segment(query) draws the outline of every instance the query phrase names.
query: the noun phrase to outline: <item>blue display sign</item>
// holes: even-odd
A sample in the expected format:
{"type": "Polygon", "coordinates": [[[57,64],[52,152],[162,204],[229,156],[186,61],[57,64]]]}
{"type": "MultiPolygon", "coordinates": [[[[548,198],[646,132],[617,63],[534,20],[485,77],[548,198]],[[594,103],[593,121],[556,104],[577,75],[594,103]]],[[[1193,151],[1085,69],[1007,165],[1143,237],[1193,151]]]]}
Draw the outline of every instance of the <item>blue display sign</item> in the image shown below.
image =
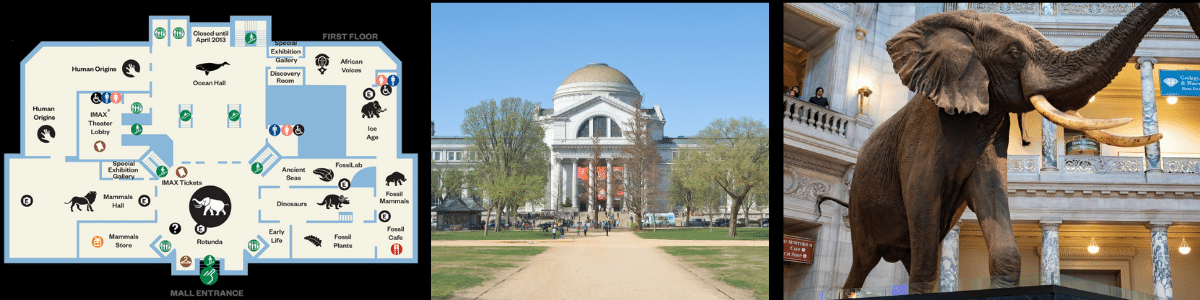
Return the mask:
{"type": "Polygon", "coordinates": [[[1200,96],[1200,70],[1159,70],[1159,82],[1160,96],[1200,96]]]}

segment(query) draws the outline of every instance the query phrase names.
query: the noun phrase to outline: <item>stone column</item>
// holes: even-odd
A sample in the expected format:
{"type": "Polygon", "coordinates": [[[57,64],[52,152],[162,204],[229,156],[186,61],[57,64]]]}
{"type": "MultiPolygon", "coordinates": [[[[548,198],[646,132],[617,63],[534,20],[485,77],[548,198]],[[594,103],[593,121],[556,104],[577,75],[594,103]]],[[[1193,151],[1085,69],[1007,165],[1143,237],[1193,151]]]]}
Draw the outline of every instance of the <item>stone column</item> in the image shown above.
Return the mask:
{"type": "MultiPolygon", "coordinates": [[[[1158,61],[1153,57],[1139,57],[1136,67],[1140,70],[1141,80],[1141,84],[1143,127],[1144,134],[1149,135],[1158,133],[1157,111],[1154,91],[1153,66],[1158,61]]],[[[1156,142],[1145,146],[1146,168],[1146,172],[1152,172],[1161,173],[1163,172],[1160,166],[1160,152],[1159,143],[1156,142]]]]}
{"type": "Polygon", "coordinates": [[[578,182],[577,159],[572,159],[570,171],[572,177],[570,185],[571,189],[572,208],[577,212],[579,207],[578,202],[578,190],[577,186],[578,182]]]}
{"type": "Polygon", "coordinates": [[[949,292],[956,291],[958,274],[959,258],[959,234],[962,223],[960,219],[943,240],[941,245],[940,276],[939,292],[949,292]]]}
{"type": "Polygon", "coordinates": [[[556,179],[561,179],[560,173],[562,168],[558,164],[560,158],[551,158],[551,176],[549,177],[548,184],[550,187],[549,199],[543,208],[550,209],[554,209],[557,201],[556,200],[560,194],[561,182],[559,184],[555,184],[556,179]]]}
{"type": "Polygon", "coordinates": [[[1061,220],[1041,220],[1040,224],[1042,231],[1041,268],[1041,285],[1060,285],[1060,273],[1058,232],[1061,224],[1061,220]]]}
{"type": "Polygon", "coordinates": [[[1042,116],[1042,166],[1041,171],[1058,172],[1057,163],[1056,139],[1057,131],[1057,125],[1042,116]]]}
{"type": "Polygon", "coordinates": [[[1145,226],[1151,230],[1153,276],[1154,295],[1156,299],[1160,299],[1173,300],[1173,292],[1170,265],[1167,231],[1172,222],[1150,222],[1145,226]]]}
{"type": "Polygon", "coordinates": [[[606,160],[606,161],[606,167],[605,174],[606,178],[605,182],[606,186],[606,201],[607,199],[606,207],[606,211],[612,211],[612,201],[613,197],[612,190],[612,179],[611,174],[612,166],[611,159],[606,160]]]}

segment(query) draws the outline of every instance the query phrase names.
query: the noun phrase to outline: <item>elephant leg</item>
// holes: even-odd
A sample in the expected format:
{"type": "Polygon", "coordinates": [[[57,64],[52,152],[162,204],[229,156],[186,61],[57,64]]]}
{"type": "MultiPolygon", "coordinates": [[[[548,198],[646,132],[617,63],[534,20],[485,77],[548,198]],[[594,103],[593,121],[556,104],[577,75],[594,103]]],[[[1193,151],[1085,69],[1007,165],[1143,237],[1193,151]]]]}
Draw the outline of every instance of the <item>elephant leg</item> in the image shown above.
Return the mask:
{"type": "Polygon", "coordinates": [[[989,268],[992,288],[1002,288],[1015,287],[1019,285],[1021,257],[1013,234],[1008,200],[1005,189],[1006,183],[1006,169],[997,168],[1004,165],[1006,160],[990,157],[983,160],[968,180],[967,191],[970,198],[967,202],[978,217],[979,221],[989,253],[989,268]]]}
{"type": "Polygon", "coordinates": [[[903,189],[903,196],[908,208],[907,214],[909,235],[909,254],[900,256],[902,261],[907,255],[908,261],[906,267],[910,276],[908,289],[910,294],[919,294],[936,292],[939,272],[938,265],[940,260],[939,253],[940,242],[941,214],[946,213],[941,209],[944,199],[941,194],[944,170],[934,165],[928,166],[914,166],[903,189]]]}
{"type": "Polygon", "coordinates": [[[855,289],[862,288],[865,281],[870,272],[878,263],[882,257],[877,247],[873,245],[855,245],[853,252],[853,259],[851,268],[845,283],[842,289],[855,289]]]}

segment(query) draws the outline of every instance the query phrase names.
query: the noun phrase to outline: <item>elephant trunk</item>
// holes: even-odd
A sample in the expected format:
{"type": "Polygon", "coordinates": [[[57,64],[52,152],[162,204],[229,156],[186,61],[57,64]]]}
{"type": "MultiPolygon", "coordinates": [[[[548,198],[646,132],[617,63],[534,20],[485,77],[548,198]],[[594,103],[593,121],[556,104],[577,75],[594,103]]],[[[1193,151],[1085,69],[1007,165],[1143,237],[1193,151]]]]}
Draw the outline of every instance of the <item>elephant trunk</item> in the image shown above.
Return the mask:
{"type": "Polygon", "coordinates": [[[1042,60],[1047,62],[1041,67],[1047,80],[1047,85],[1026,90],[1027,95],[1041,94],[1054,101],[1055,105],[1064,111],[1080,109],[1088,103],[1088,99],[1111,83],[1133,55],[1137,47],[1148,32],[1169,9],[1180,8],[1187,17],[1194,31],[1200,36],[1200,3],[1143,3],[1136,7],[1113,29],[1100,39],[1082,48],[1068,52],[1059,50],[1046,52],[1042,60]]]}

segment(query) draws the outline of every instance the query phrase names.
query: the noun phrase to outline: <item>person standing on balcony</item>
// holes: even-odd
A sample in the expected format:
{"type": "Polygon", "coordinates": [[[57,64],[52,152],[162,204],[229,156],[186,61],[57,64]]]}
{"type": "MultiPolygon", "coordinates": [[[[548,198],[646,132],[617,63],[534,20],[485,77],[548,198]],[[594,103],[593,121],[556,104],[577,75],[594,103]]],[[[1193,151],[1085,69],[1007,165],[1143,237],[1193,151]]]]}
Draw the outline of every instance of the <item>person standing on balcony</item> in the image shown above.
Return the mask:
{"type": "Polygon", "coordinates": [[[789,91],[789,92],[784,95],[788,96],[799,99],[800,95],[800,91],[801,93],[799,86],[792,86],[789,91]]]}
{"type": "Polygon", "coordinates": [[[823,93],[824,91],[822,87],[818,87],[815,91],[815,97],[810,97],[809,102],[822,107],[829,109],[829,102],[827,98],[823,97],[823,93]]]}

